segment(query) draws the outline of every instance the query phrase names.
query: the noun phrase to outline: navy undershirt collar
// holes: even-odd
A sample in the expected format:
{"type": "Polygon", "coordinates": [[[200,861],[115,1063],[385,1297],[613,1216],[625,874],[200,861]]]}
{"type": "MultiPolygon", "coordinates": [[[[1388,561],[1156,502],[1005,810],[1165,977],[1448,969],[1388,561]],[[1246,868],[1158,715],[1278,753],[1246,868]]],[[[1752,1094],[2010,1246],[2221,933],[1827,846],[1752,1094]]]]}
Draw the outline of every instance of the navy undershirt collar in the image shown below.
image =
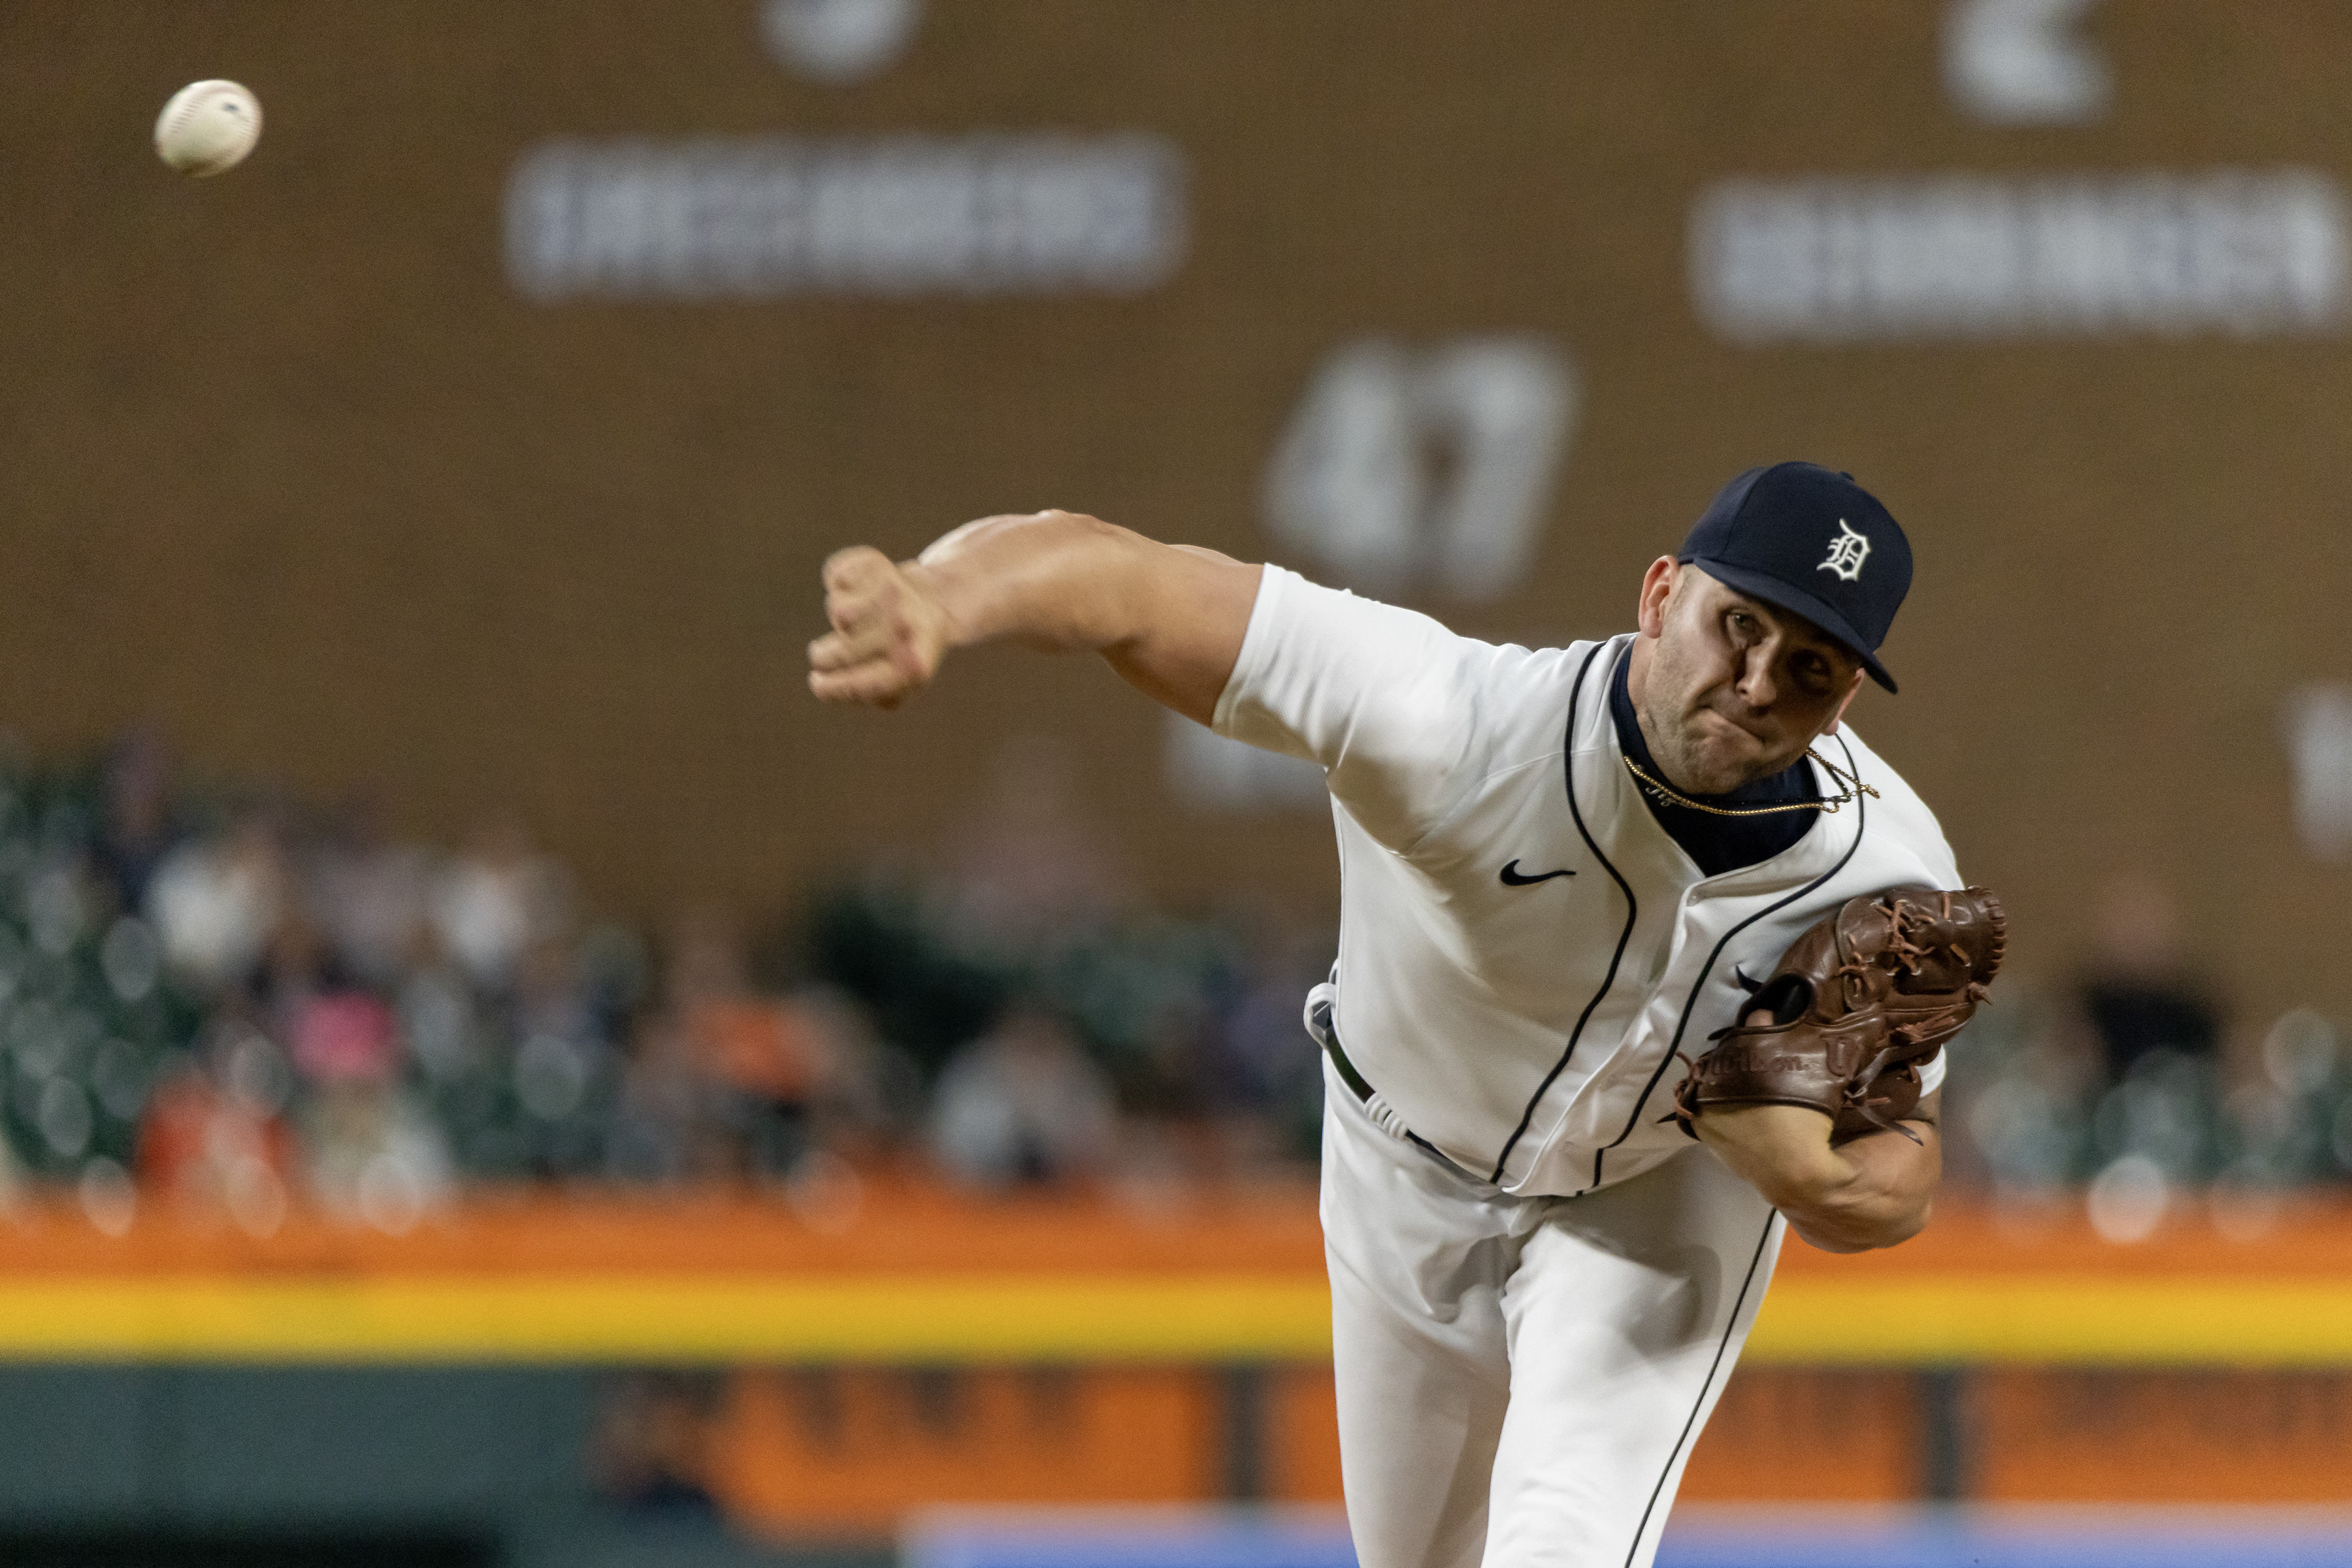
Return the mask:
{"type": "MultiPolygon", "coordinates": [[[[1769,860],[1799,842],[1820,817],[1818,811],[1792,811],[1752,816],[1723,817],[1663,802],[1636,784],[1636,789],[1662,827],[1709,877],[1769,860]]],[[[1820,799],[1812,771],[1802,758],[1787,769],[1720,795],[1691,796],[1708,805],[1733,807],[1820,799]]],[[[1664,779],[1641,731],[1629,689],[1630,652],[1616,662],[1611,682],[1610,708],[1621,750],[1653,777],[1664,779]]]]}

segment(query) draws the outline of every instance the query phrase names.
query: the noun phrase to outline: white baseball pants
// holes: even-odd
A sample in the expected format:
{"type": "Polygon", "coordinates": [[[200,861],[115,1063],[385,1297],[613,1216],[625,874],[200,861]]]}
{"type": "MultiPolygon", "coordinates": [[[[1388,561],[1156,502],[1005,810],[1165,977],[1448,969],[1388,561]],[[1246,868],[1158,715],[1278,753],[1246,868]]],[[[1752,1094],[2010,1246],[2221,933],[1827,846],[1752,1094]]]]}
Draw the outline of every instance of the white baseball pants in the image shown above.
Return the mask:
{"type": "Polygon", "coordinates": [[[1651,1563],[1689,1452],[1743,1345],[1776,1261],[1784,1223],[1756,1192],[1698,1145],[1641,1175],[1580,1198],[1515,1197],[1451,1169],[1374,1122],[1328,1067],[1320,1207],[1333,1299],[1339,1421],[1347,1513],[1361,1568],[1644,1568],[1651,1563]]]}

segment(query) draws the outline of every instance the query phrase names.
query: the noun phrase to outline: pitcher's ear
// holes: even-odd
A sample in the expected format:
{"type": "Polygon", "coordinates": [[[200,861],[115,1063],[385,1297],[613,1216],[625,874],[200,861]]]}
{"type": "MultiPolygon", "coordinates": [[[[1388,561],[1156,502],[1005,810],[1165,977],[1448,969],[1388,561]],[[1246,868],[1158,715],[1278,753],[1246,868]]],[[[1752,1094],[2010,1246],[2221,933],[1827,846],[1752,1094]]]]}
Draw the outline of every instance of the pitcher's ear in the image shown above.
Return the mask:
{"type": "Polygon", "coordinates": [[[1645,571],[1637,602],[1637,625],[1643,636],[1654,637],[1662,633],[1664,610],[1681,569],[1673,557],[1661,556],[1645,571]]]}

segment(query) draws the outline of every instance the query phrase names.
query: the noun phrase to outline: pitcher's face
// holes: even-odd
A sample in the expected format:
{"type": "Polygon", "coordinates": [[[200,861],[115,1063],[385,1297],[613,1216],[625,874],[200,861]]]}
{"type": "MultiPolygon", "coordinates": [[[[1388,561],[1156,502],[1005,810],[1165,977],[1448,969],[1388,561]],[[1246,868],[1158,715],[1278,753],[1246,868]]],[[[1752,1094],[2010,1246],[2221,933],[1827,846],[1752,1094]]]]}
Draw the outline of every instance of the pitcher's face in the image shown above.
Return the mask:
{"type": "Polygon", "coordinates": [[[1692,566],[1661,558],[1644,578],[1629,687],[1645,740],[1671,785],[1689,795],[1718,795],[1787,769],[1821,735],[1832,730],[1865,673],[1853,654],[1807,619],[1744,595],[1692,566]]]}

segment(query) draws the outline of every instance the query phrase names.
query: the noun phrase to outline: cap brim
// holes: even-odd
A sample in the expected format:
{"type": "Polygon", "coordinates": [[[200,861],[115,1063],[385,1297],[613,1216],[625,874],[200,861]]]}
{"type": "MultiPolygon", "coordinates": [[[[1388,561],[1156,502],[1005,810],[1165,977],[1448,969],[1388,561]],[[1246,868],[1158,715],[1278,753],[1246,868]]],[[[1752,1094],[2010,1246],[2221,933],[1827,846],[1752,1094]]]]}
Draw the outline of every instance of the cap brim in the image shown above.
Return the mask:
{"type": "Polygon", "coordinates": [[[1846,619],[1824,601],[1762,573],[1699,556],[1687,560],[1717,580],[1750,596],[1804,617],[1851,652],[1876,683],[1892,694],[1897,691],[1897,684],[1873,653],[1864,648],[1862,639],[1846,619]]]}

